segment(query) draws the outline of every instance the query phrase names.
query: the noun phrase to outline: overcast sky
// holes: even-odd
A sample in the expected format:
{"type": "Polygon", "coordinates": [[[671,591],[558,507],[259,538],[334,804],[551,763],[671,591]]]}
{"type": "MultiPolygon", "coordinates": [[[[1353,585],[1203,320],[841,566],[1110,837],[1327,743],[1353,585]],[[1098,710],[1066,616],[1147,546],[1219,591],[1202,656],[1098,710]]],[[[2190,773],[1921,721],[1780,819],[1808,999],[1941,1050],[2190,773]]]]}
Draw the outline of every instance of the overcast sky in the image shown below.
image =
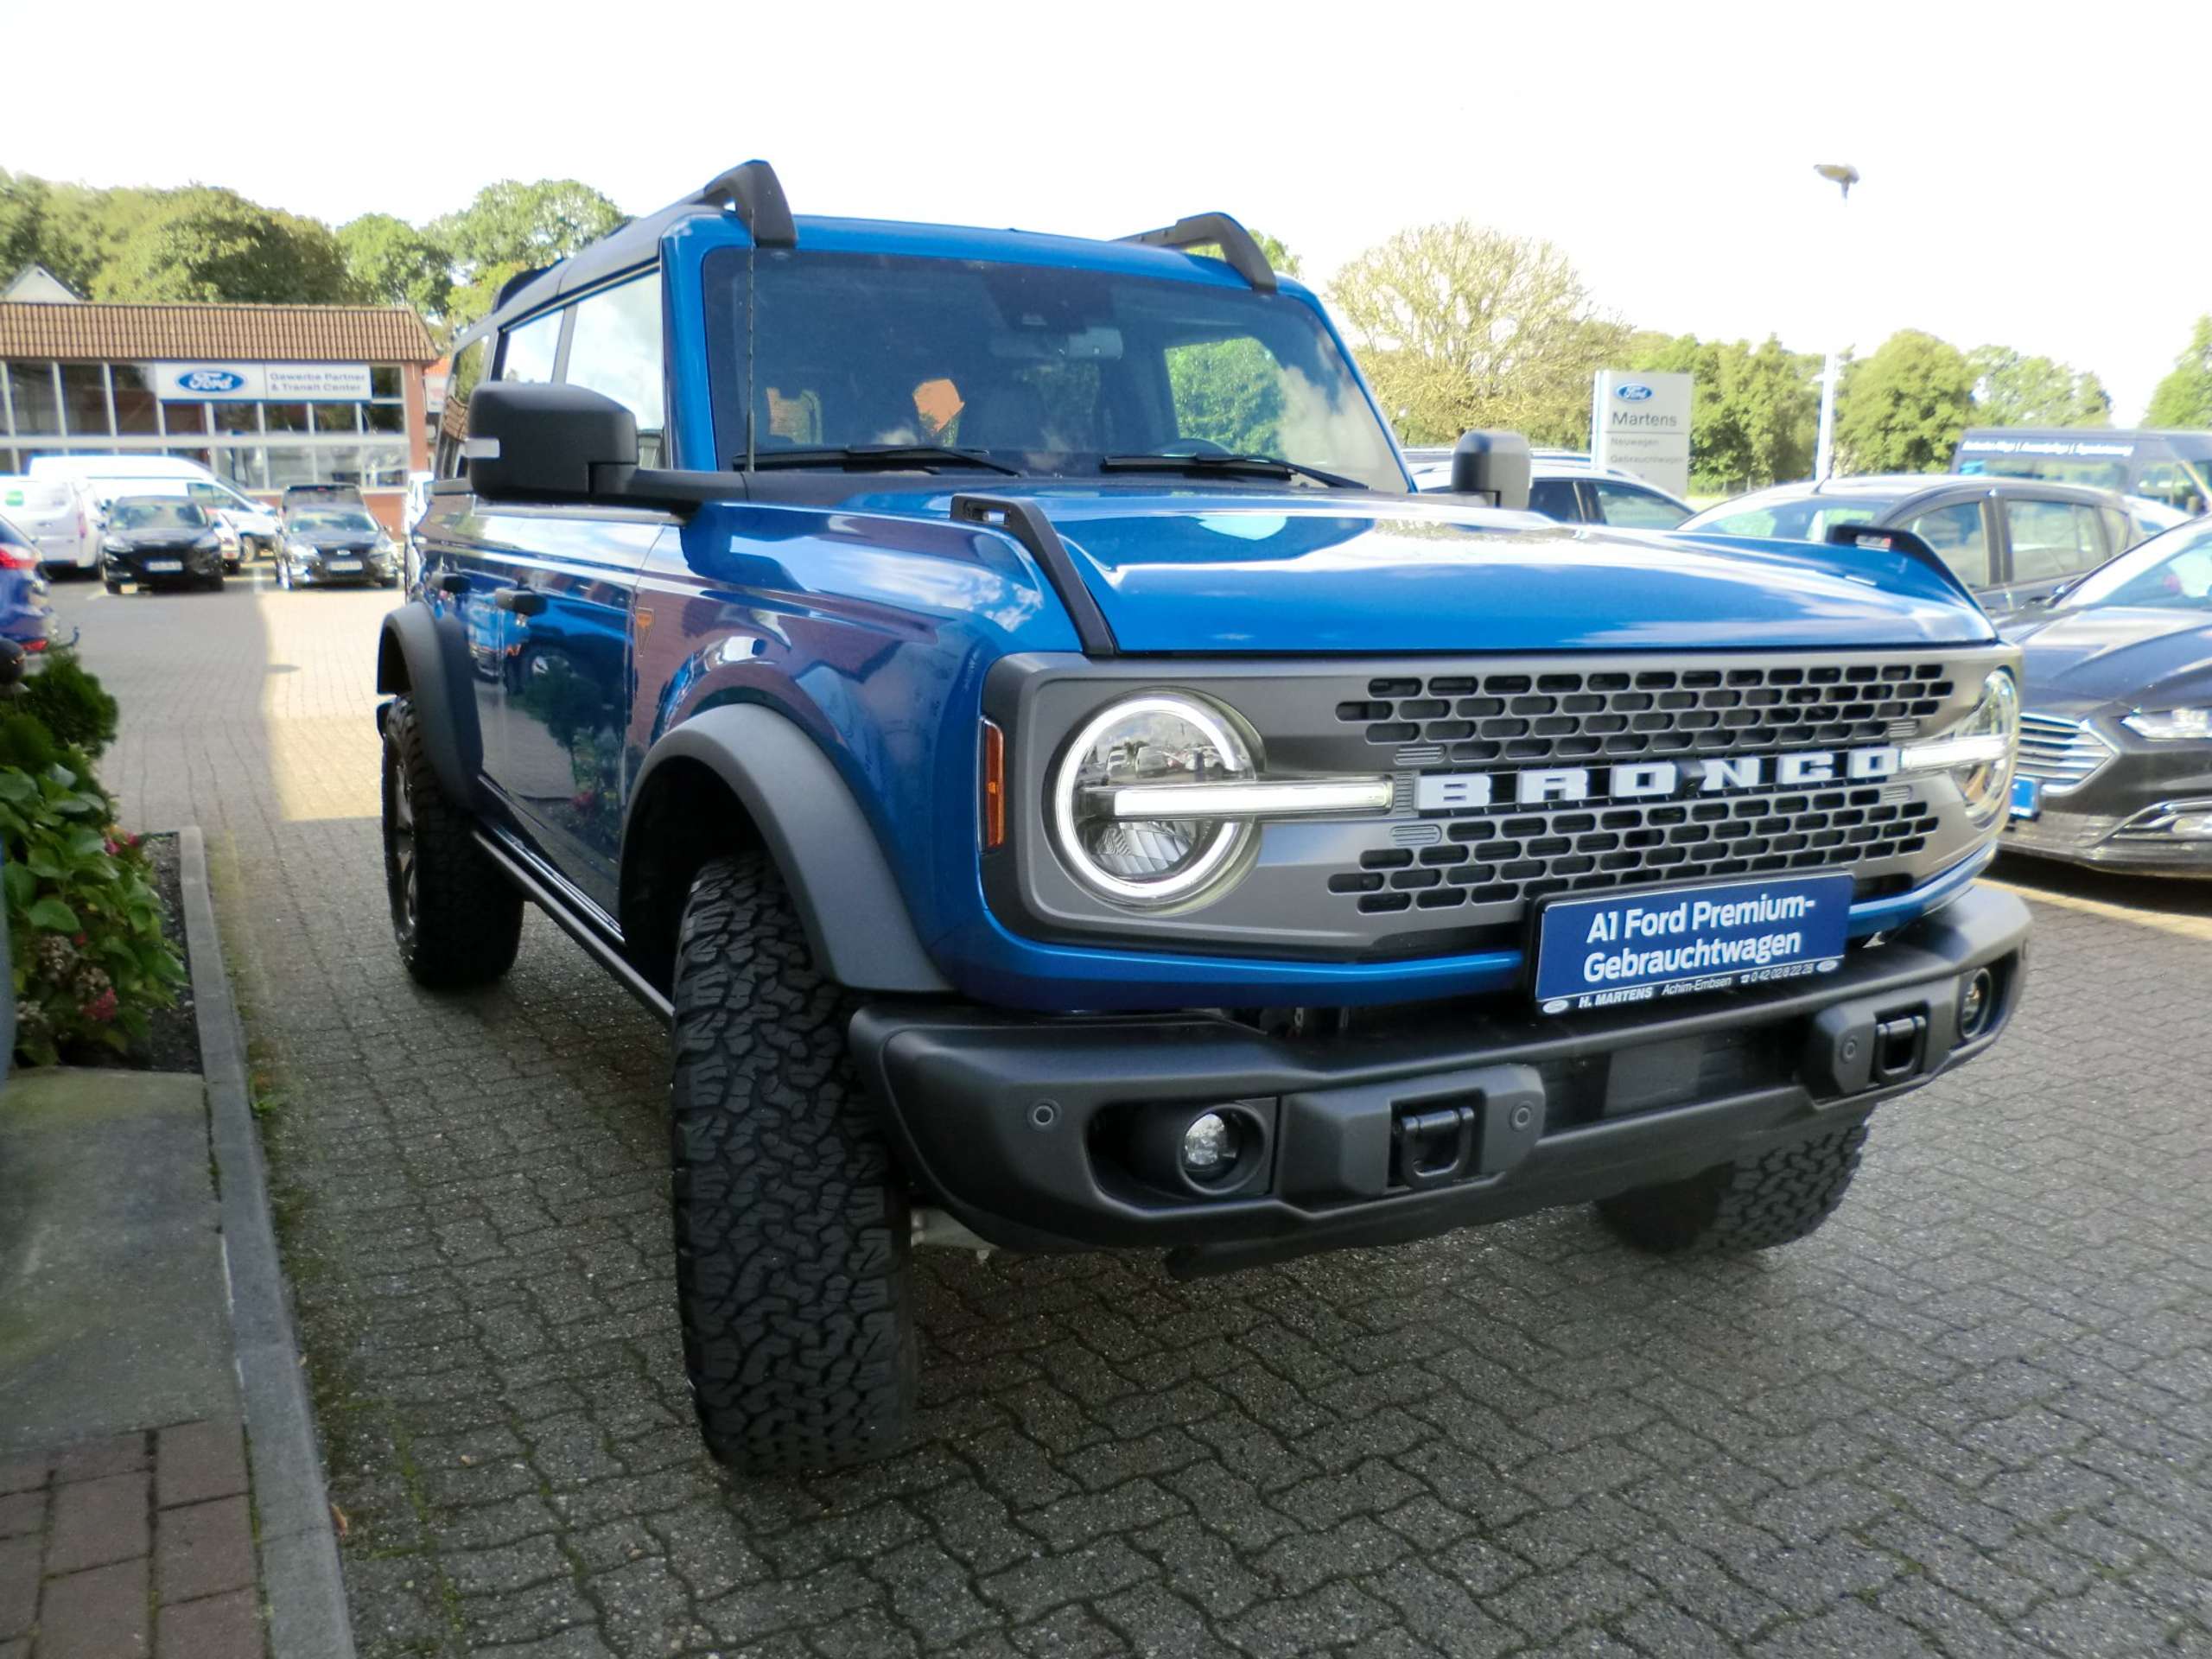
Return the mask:
{"type": "Polygon", "coordinates": [[[1459,216],[1560,244],[1603,306],[1643,327],[1870,350],[1897,327],[1920,327],[1966,347],[1994,340],[2097,371],[2132,421],[2212,301],[2212,196],[2203,87],[2212,43],[2209,0],[1921,4],[1328,5],[960,3],[595,6],[97,5],[0,0],[0,37],[15,67],[0,111],[0,166],[97,184],[208,182],[335,222],[376,209],[420,220],[462,205],[487,180],[575,175],[642,213],[755,154],[774,162],[795,209],[1114,235],[1217,207],[1279,236],[1304,257],[1309,281],[1401,226],[1459,216]],[[1866,176],[1847,208],[1810,168],[1827,159],[1854,162],[1866,176]]]}

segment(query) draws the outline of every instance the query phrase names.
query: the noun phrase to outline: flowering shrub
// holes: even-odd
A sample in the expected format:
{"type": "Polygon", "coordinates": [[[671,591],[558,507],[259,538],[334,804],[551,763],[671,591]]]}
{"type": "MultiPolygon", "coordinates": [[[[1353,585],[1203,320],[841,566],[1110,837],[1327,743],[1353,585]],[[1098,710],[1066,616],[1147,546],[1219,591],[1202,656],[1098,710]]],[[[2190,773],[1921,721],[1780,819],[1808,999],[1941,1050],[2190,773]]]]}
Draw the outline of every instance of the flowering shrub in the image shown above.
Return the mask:
{"type": "Polygon", "coordinates": [[[139,840],[112,827],[112,803],[90,778],[57,763],[36,772],[0,766],[0,845],[16,1003],[18,1052],[29,1064],[53,1065],[99,1046],[121,1052],[147,1033],[149,1010],[170,1006],[185,969],[163,933],[161,908],[139,840]]]}

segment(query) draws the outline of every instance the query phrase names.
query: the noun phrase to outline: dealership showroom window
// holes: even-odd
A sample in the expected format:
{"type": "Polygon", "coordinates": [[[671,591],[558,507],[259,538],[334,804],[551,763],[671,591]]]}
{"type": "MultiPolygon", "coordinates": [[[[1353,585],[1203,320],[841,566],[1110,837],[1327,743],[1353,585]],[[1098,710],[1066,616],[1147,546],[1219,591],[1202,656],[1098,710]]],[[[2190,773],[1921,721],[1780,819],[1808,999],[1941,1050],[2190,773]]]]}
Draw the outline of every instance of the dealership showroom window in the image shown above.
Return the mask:
{"type": "Polygon", "coordinates": [[[21,471],[35,455],[86,448],[85,440],[166,438],[175,441],[157,446],[132,443],[132,452],[172,454],[200,462],[245,489],[272,492],[296,483],[350,483],[371,488],[404,486],[410,463],[403,368],[399,365],[257,365],[234,368],[143,362],[55,362],[33,359],[0,363],[0,474],[21,471]]]}

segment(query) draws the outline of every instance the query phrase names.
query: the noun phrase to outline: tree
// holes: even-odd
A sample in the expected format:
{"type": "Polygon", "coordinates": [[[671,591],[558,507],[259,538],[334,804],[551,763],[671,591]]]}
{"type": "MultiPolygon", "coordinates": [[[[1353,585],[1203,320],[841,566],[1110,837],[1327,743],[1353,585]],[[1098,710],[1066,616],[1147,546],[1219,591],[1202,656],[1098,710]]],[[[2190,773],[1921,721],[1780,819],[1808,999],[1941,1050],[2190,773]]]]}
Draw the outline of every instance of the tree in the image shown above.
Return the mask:
{"type": "Polygon", "coordinates": [[[1836,441],[1843,471],[1857,473],[1939,471],[1949,467],[1958,439],[1971,421],[1974,374],[1964,354],[1946,342],[1920,331],[1899,330],[1869,357],[1849,365],[1838,396],[1836,441]]]}
{"type": "Polygon", "coordinates": [[[12,175],[0,168],[0,283],[39,258],[46,201],[45,181],[29,175],[12,175]]]}
{"type": "Polygon", "coordinates": [[[1595,311],[1576,271],[1560,251],[1548,243],[1511,236],[1462,220],[1403,231],[1349,262],[1328,291],[1357,340],[1381,402],[1406,443],[1447,443],[1466,429],[1486,426],[1518,428],[1536,443],[1581,443],[1588,433],[1591,376],[1598,367],[1618,356],[1629,338],[1625,325],[1595,311]]]}
{"type": "Polygon", "coordinates": [[[369,299],[378,303],[410,306],[427,319],[442,319],[448,307],[453,289],[450,253],[423,232],[391,215],[372,213],[351,220],[336,232],[337,245],[349,276],[369,299]]]}
{"type": "Polygon", "coordinates": [[[162,194],[156,207],[124,234],[114,255],[92,280],[92,296],[99,301],[343,303],[359,297],[330,229],[320,222],[264,208],[226,189],[195,186],[162,194]]]}
{"type": "Polygon", "coordinates": [[[2027,357],[2006,346],[1991,345],[1975,348],[1966,359],[1974,378],[1973,423],[1979,425],[2103,426],[2109,423],[2111,397],[2094,372],[2081,372],[2043,356],[2027,357]]]}
{"type": "Polygon", "coordinates": [[[608,197],[574,180],[542,180],[529,183],[505,179],[483,188],[467,207],[434,221],[427,229],[428,237],[445,248],[473,281],[486,268],[505,264],[521,269],[546,266],[575,253],[625,223],[623,215],[608,197]]]}
{"type": "Polygon", "coordinates": [[[1302,265],[1301,258],[1279,239],[1265,232],[1255,230],[1251,232],[1271,266],[1279,275],[1294,278],[1300,276],[1302,265]]]}
{"type": "Polygon", "coordinates": [[[2162,428],[2202,428],[2212,426],[2212,315],[2197,319],[2189,345],[2153,391],[2145,416],[2146,425],[2162,428]]]}
{"type": "Polygon", "coordinates": [[[1754,349],[1745,341],[1700,341],[1695,337],[1638,334],[1629,345],[1628,366],[1641,371],[1688,372],[1693,376],[1691,489],[1698,493],[1732,493],[1809,473],[1817,424],[1819,357],[1789,352],[1772,336],[1754,349]]]}

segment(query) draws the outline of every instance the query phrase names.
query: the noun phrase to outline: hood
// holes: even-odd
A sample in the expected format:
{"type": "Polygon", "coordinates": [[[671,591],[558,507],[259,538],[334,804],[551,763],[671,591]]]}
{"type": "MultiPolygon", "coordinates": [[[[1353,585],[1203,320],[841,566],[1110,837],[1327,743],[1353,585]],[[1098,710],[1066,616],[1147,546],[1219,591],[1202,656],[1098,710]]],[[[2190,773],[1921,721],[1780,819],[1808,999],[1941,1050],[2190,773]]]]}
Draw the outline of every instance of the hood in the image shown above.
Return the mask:
{"type": "Polygon", "coordinates": [[[196,527],[160,526],[106,532],[134,549],[144,550],[191,547],[214,533],[212,526],[196,527]]]}
{"type": "Polygon", "coordinates": [[[2088,712],[2105,705],[2156,706],[2212,700],[2212,614],[2170,608],[2095,606],[2063,611],[2005,628],[2005,636],[2024,646],[2024,700],[2027,707],[2060,712],[2088,712]]]}
{"type": "Polygon", "coordinates": [[[1980,610],[1941,575],[1901,555],[1796,543],[1690,541],[1662,534],[1539,524],[1529,518],[1408,498],[1365,496],[1319,500],[1303,492],[1125,496],[1038,495],[1123,650],[1143,652],[1541,651],[1658,648],[1857,647],[1890,644],[1983,644],[1994,637],[1980,610]]]}

